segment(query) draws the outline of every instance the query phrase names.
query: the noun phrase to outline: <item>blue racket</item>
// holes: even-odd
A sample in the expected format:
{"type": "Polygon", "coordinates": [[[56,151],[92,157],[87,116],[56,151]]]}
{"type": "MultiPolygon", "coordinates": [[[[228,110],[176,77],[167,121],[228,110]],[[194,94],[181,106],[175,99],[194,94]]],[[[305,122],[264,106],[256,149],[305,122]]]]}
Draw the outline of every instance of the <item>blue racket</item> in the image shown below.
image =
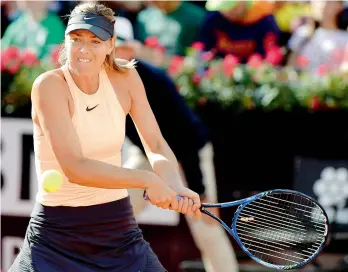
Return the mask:
{"type": "MultiPolygon", "coordinates": [[[[278,189],[264,192],[255,195],[241,200],[229,202],[212,204],[202,203],[201,208],[201,212],[217,220],[236,241],[246,254],[257,262],[268,267],[283,270],[288,270],[298,268],[307,264],[316,258],[325,245],[328,235],[329,224],[327,214],[318,202],[312,198],[300,192],[289,190],[278,189]],[[206,209],[214,207],[223,208],[240,205],[235,213],[231,227],[206,209]]],[[[145,195],[145,199],[150,199],[145,195]]]]}

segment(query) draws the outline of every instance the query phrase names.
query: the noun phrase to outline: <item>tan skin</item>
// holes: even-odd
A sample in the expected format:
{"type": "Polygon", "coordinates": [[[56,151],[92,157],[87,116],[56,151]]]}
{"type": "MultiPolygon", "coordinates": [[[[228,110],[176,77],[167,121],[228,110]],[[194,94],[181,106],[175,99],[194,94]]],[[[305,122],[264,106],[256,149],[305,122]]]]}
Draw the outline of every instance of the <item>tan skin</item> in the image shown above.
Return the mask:
{"type": "Polygon", "coordinates": [[[338,28],[336,19],[340,12],[344,9],[342,1],[327,1],[324,6],[322,13],[323,13],[322,18],[321,26],[326,29],[330,29],[335,30],[338,28]]]}
{"type": "MultiPolygon", "coordinates": [[[[107,73],[125,114],[130,114],[137,128],[150,162],[154,171],[127,169],[84,157],[80,143],[72,122],[74,111],[73,101],[68,86],[61,69],[56,69],[43,74],[34,81],[32,92],[32,118],[35,126],[47,139],[62,169],[70,182],[85,186],[115,189],[128,188],[142,188],[146,190],[152,204],[165,209],[171,209],[186,214],[201,218],[199,195],[184,186],[179,175],[178,165],[176,159],[162,135],[147,99],[143,84],[136,70],[132,69],[124,73],[107,69],[107,73]],[[177,195],[185,196],[182,200],[177,201],[177,195]]],[[[112,52],[115,42],[115,37],[107,41],[102,41],[87,30],[77,30],[67,36],[66,41],[67,54],[69,62],[69,69],[76,84],[82,91],[88,94],[94,93],[98,88],[98,73],[103,64],[107,54],[112,52]],[[83,63],[78,59],[86,59],[91,61],[87,63],[83,63]]]]}

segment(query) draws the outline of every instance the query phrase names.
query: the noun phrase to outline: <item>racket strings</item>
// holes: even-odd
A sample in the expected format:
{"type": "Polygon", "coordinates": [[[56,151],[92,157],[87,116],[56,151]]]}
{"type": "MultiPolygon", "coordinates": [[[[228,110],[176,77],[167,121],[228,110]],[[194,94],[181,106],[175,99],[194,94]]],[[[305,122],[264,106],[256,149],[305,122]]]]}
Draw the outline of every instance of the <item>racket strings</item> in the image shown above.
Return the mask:
{"type": "Polygon", "coordinates": [[[302,196],[289,193],[274,193],[271,195],[266,195],[246,205],[239,214],[236,223],[236,230],[240,239],[249,252],[261,260],[275,265],[286,266],[291,266],[307,261],[321,247],[326,235],[327,229],[327,225],[326,218],[319,206],[310,200],[302,196]]]}
{"type": "MultiPolygon", "coordinates": [[[[316,209],[314,213],[312,212],[314,211],[308,211],[303,209],[299,209],[295,207],[294,206],[294,210],[295,210],[299,212],[303,212],[303,216],[306,217],[313,219],[313,214],[318,212],[317,211],[316,209]]],[[[275,206],[273,205],[278,203],[270,201],[269,201],[265,199],[260,199],[260,205],[266,206],[272,208],[275,206]],[[267,203],[262,203],[265,202],[267,203]],[[268,204],[269,203],[271,204],[268,204]]],[[[323,227],[324,229],[325,224],[322,222],[318,221],[318,224],[321,224],[323,227]]],[[[274,211],[276,212],[284,215],[285,214],[280,211],[274,211]]],[[[293,215],[288,215],[294,218],[297,218],[297,216],[293,215]]],[[[286,210],[280,207],[279,210],[285,211],[286,213],[286,210]]],[[[324,215],[320,214],[318,214],[322,216],[324,215]]]]}
{"type": "MultiPolygon", "coordinates": [[[[297,220],[296,221],[289,219],[288,221],[285,216],[281,217],[275,212],[275,214],[270,215],[270,213],[268,212],[261,211],[258,209],[251,209],[247,207],[245,207],[242,212],[241,215],[245,217],[240,220],[244,222],[248,220],[247,218],[253,218],[256,216],[260,217],[259,218],[258,222],[263,222],[261,223],[269,224],[271,220],[273,226],[274,225],[286,231],[287,230],[291,233],[294,231],[302,232],[301,231],[305,232],[306,230],[306,226],[301,223],[305,223],[304,222],[308,224],[309,221],[306,222],[305,220],[301,221],[297,220]]],[[[322,225],[318,226],[315,222],[313,224],[319,229],[323,230],[324,232],[325,228],[322,225]]],[[[248,221],[252,221],[254,220],[250,220],[248,221]]]]}
{"type": "MultiPolygon", "coordinates": [[[[262,206],[264,211],[261,212],[262,213],[267,215],[268,212],[275,212],[274,216],[277,217],[277,221],[284,223],[284,218],[287,218],[288,222],[295,227],[300,227],[304,228],[305,227],[299,224],[303,223],[306,219],[306,218],[302,218],[302,220],[299,220],[297,216],[289,214],[287,214],[285,210],[281,208],[279,208],[283,211],[272,210],[271,208],[274,206],[268,204],[266,208],[264,203],[260,203],[256,204],[262,206]]],[[[310,218],[307,214],[302,215],[305,217],[309,217],[307,221],[315,223],[317,228],[322,228],[320,229],[325,230],[325,225],[324,223],[317,220],[315,221],[312,220],[312,215],[310,218]]],[[[254,210],[254,203],[250,203],[245,209],[252,212],[253,211],[260,212],[257,208],[260,206],[256,206],[254,210]]]]}

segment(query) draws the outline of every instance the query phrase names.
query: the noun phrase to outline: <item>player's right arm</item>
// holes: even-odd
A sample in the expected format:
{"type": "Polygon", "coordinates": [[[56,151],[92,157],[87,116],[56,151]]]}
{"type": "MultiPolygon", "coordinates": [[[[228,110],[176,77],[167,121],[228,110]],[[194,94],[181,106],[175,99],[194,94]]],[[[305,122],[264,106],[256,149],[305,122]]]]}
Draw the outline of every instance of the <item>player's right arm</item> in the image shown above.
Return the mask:
{"type": "Polygon", "coordinates": [[[47,72],[38,77],[33,85],[32,94],[32,104],[35,116],[33,117],[39,125],[63,171],[70,182],[85,186],[115,189],[128,188],[157,188],[158,193],[153,195],[152,203],[167,201],[168,195],[172,194],[171,189],[153,172],[141,170],[127,169],[84,157],[79,140],[71,119],[71,115],[69,109],[69,96],[70,92],[66,83],[62,77],[51,72],[47,72]]]}

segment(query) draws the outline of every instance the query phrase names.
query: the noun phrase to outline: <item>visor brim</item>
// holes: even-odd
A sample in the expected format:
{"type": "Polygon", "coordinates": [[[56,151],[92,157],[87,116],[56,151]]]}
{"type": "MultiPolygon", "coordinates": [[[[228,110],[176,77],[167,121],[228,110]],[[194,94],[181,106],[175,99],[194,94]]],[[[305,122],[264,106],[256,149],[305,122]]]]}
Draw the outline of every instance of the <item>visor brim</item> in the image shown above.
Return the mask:
{"type": "Polygon", "coordinates": [[[111,34],[102,28],[94,25],[79,23],[75,24],[73,24],[69,25],[66,29],[65,34],[66,35],[72,32],[72,31],[81,30],[87,30],[91,32],[96,36],[102,40],[105,41],[111,38],[112,36],[111,34]]]}

